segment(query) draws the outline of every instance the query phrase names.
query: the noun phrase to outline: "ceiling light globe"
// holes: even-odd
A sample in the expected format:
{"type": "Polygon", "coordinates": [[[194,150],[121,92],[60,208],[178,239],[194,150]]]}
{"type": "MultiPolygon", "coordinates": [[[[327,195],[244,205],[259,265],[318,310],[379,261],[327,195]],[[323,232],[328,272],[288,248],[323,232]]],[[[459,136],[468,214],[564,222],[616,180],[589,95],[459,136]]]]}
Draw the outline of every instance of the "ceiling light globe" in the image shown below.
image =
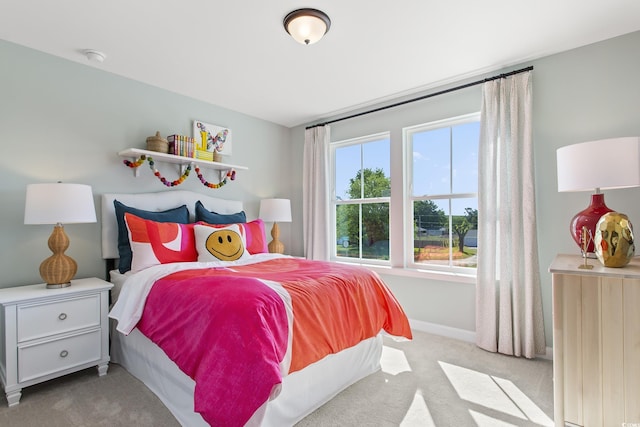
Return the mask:
{"type": "Polygon", "coordinates": [[[297,41],[302,44],[308,45],[313,44],[320,40],[328,31],[330,27],[331,21],[325,13],[315,9],[299,9],[288,14],[284,20],[284,26],[287,32],[297,41]]]}

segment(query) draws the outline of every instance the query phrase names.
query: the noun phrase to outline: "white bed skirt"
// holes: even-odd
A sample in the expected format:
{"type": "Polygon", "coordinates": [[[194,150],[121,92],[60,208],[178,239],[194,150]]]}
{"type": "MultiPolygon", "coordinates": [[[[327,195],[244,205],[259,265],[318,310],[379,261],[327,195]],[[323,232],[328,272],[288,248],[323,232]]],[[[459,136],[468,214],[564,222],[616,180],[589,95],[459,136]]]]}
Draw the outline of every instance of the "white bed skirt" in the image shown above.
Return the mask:
{"type": "MultiPolygon", "coordinates": [[[[382,336],[379,334],[337,354],[330,355],[300,371],[292,373],[283,379],[281,393],[268,403],[261,426],[276,427],[292,426],[303,418],[328,401],[345,388],[379,369],[382,350],[382,336]]],[[[174,362],[169,359],[161,349],[135,328],[127,337],[112,329],[111,360],[119,364],[141,381],[158,396],[181,424],[186,427],[208,426],[202,417],[193,410],[194,406],[193,397],[195,382],[180,370],[174,362]]],[[[247,425],[257,425],[252,419],[247,425]]]]}

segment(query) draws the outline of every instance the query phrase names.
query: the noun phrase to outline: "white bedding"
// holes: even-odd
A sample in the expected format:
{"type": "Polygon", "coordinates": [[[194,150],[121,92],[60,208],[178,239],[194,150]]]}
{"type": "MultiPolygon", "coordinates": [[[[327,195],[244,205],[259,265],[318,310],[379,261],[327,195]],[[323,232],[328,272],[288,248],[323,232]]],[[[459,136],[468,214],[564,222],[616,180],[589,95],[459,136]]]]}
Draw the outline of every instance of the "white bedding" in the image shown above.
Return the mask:
{"type": "Polygon", "coordinates": [[[109,271],[109,278],[110,282],[114,285],[111,291],[111,305],[113,306],[119,297],[119,295],[124,283],[130,274],[128,272],[123,274],[119,272],[120,271],[116,269],[109,271]]]}

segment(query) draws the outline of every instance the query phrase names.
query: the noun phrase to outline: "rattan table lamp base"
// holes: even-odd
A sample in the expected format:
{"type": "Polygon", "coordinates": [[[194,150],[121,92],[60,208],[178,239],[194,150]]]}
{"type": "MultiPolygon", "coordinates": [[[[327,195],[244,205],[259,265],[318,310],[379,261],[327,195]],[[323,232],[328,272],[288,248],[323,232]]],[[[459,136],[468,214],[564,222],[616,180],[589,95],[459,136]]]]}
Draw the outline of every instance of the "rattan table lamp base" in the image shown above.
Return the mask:
{"type": "Polygon", "coordinates": [[[48,245],[53,255],[43,261],[40,266],[40,274],[46,284],[46,288],[60,288],[70,286],[70,281],[75,275],[77,271],[77,263],[70,257],[64,254],[69,245],[69,240],[61,224],[57,224],[54,228],[52,233],[48,241],[48,245]]]}
{"type": "Polygon", "coordinates": [[[271,235],[273,239],[268,245],[268,249],[270,253],[280,253],[280,254],[284,253],[284,244],[279,241],[279,226],[275,221],[271,231],[271,235]]]}

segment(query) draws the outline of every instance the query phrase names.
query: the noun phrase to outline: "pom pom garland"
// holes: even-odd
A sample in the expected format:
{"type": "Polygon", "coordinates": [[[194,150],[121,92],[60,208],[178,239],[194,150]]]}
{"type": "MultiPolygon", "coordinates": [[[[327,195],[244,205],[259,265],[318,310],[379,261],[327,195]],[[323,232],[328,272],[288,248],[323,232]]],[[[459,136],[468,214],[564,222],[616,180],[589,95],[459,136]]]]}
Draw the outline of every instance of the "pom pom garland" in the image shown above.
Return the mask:
{"type": "Polygon", "coordinates": [[[195,168],[196,173],[202,184],[209,188],[217,189],[223,186],[227,183],[227,179],[235,180],[235,170],[232,169],[227,172],[223,180],[222,180],[217,184],[211,183],[205,180],[203,176],[200,171],[200,169],[197,165],[195,168]]]}
{"type": "MultiPolygon", "coordinates": [[[[177,186],[183,183],[190,173],[193,164],[189,164],[182,175],[177,179],[173,181],[169,181],[164,177],[160,173],[155,167],[155,163],[152,157],[144,155],[141,155],[136,161],[132,162],[128,160],[124,160],[123,163],[130,168],[134,169],[142,165],[146,159],[149,164],[149,166],[153,173],[165,186],[170,187],[177,186]]],[[[236,175],[236,171],[233,169],[227,171],[224,178],[218,183],[210,183],[204,178],[198,166],[195,166],[196,173],[201,183],[208,188],[216,189],[222,187],[227,183],[228,179],[235,180],[236,175]]]]}

